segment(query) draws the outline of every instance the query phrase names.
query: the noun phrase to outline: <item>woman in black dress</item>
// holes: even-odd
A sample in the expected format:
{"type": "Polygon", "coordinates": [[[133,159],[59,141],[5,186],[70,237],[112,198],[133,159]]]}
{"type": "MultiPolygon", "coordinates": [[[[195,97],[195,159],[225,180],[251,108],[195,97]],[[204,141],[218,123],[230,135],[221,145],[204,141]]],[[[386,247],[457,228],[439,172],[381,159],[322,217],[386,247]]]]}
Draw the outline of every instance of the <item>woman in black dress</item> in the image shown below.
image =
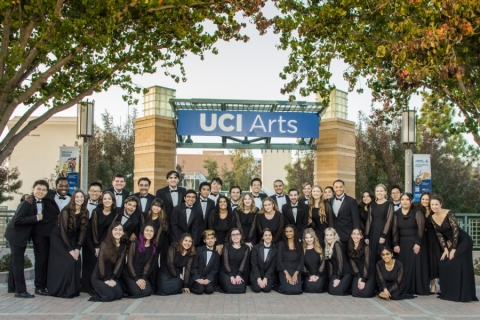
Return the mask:
{"type": "Polygon", "coordinates": [[[430,206],[433,212],[432,221],[439,241],[443,251],[439,264],[439,278],[441,289],[440,299],[463,302],[477,301],[472,253],[473,247],[473,243],[471,237],[463,230],[459,226],[454,213],[447,209],[442,209],[443,201],[441,197],[434,195],[430,198],[430,206]]]}
{"type": "Polygon", "coordinates": [[[81,291],[93,295],[91,283],[91,276],[97,264],[97,258],[99,254],[100,246],[107,234],[108,229],[117,216],[120,212],[120,209],[117,209],[115,197],[111,191],[104,191],[98,201],[98,205],[92,212],[91,218],[87,230],[87,234],[85,242],[82,248],[82,256],[83,260],[82,267],[82,284],[81,291]]]}
{"type": "Polygon", "coordinates": [[[280,212],[276,204],[272,198],[268,197],[262,201],[263,209],[259,211],[256,218],[257,230],[257,237],[260,238],[262,237],[263,231],[266,228],[270,229],[272,233],[273,237],[273,243],[276,244],[280,241],[284,227],[284,223],[283,216],[280,212]]]}
{"type": "Polygon", "coordinates": [[[50,250],[48,266],[47,286],[50,296],[66,298],[72,298],[79,295],[81,286],[81,259],[80,250],[85,240],[87,230],[89,213],[86,207],[87,203],[84,193],[80,190],[76,190],[72,195],[69,204],[63,209],[58,218],[58,221],[51,233],[50,242],[50,250]]]}
{"type": "Polygon", "coordinates": [[[277,247],[278,251],[277,258],[277,269],[279,276],[279,286],[277,291],[280,293],[290,295],[297,295],[303,293],[301,273],[304,269],[304,254],[302,246],[299,240],[299,236],[296,232],[294,226],[289,224],[285,227],[283,241],[279,242],[277,247]]]}
{"type": "Polygon", "coordinates": [[[325,261],[322,248],[321,247],[318,239],[314,230],[310,228],[304,230],[302,242],[303,243],[305,275],[303,282],[304,286],[303,291],[309,293],[322,293],[326,291],[326,283],[329,281],[325,267],[325,261]]]}
{"type": "Polygon", "coordinates": [[[256,243],[256,225],[257,209],[251,193],[246,193],[240,198],[238,206],[234,211],[236,215],[237,221],[239,221],[241,225],[242,231],[243,240],[251,249],[256,243]]]}
{"type": "Polygon", "coordinates": [[[91,277],[91,283],[95,294],[87,301],[106,302],[122,299],[123,295],[123,290],[119,280],[125,263],[126,249],[125,241],[121,242],[124,236],[123,227],[119,222],[114,222],[109,228],[106,233],[106,236],[100,247],[99,255],[97,260],[97,264],[91,277]]]}
{"type": "Polygon", "coordinates": [[[232,228],[241,228],[240,222],[236,219],[236,215],[232,212],[231,205],[229,200],[226,196],[220,195],[218,198],[216,208],[208,214],[208,229],[213,231],[214,229],[217,241],[216,244],[216,248],[217,252],[221,255],[223,251],[223,247],[226,242],[228,242],[228,236],[232,228]]]}
{"type": "Polygon", "coordinates": [[[360,226],[360,227],[363,233],[365,232],[365,228],[368,218],[371,203],[372,203],[374,199],[374,195],[369,191],[364,191],[362,195],[362,199],[359,203],[360,226]]]}
{"type": "Polygon", "coordinates": [[[349,240],[347,254],[352,271],[353,277],[351,291],[352,289],[352,296],[362,298],[368,298],[373,297],[376,286],[375,270],[375,266],[371,265],[370,252],[370,248],[365,244],[362,231],[359,229],[354,229],[349,240]]]}
{"type": "Polygon", "coordinates": [[[376,201],[371,203],[367,222],[365,228],[365,241],[371,249],[371,254],[372,264],[376,264],[381,259],[380,254],[381,247],[391,247],[391,232],[393,217],[393,204],[389,201],[387,201],[387,188],[382,184],[378,184],[375,189],[376,201]]]}
{"type": "Polygon", "coordinates": [[[334,228],[327,228],[325,231],[325,258],[329,265],[329,275],[328,292],[332,295],[338,295],[340,296],[349,295],[351,291],[352,278],[351,269],[345,252],[342,247],[338,234],[334,228]]]}
{"type": "Polygon", "coordinates": [[[404,269],[402,263],[394,258],[392,249],[384,247],[381,252],[382,260],[377,263],[376,266],[377,286],[379,291],[379,297],[388,300],[399,300],[412,297],[407,295],[402,284],[404,269]]]}
{"type": "Polygon", "coordinates": [[[190,293],[190,283],[192,267],[195,253],[195,247],[193,243],[193,237],[187,233],[183,233],[178,242],[172,243],[168,250],[166,263],[161,265],[160,270],[157,276],[157,289],[156,294],[164,296],[179,294],[183,292],[186,293],[190,293]]]}
{"type": "Polygon", "coordinates": [[[149,280],[149,277],[154,267],[156,254],[156,244],[154,240],[155,233],[153,225],[147,224],[139,234],[139,238],[131,242],[128,250],[127,263],[122,272],[121,279],[126,294],[130,298],[142,298],[152,294],[152,286],[149,280]]]}
{"type": "Polygon", "coordinates": [[[430,294],[434,294],[436,291],[436,281],[439,277],[439,266],[440,258],[442,254],[440,244],[437,237],[435,229],[432,222],[432,212],[430,208],[430,201],[431,193],[428,191],[422,193],[420,197],[420,209],[425,217],[425,227],[426,231],[424,235],[424,241],[426,241],[428,257],[428,268],[430,283],[430,294]]]}
{"type": "Polygon", "coordinates": [[[325,188],[323,194],[324,199],[327,200],[331,200],[329,199],[333,198],[334,194],[334,190],[332,186],[328,186],[326,187],[325,188]]]}
{"type": "Polygon", "coordinates": [[[407,294],[429,295],[428,258],[426,242],[424,241],[425,221],[423,213],[413,205],[413,195],[410,193],[403,193],[400,198],[401,208],[394,212],[392,235],[394,250],[398,255],[398,260],[402,263],[404,267],[403,284],[407,294]]]}
{"type": "Polygon", "coordinates": [[[312,228],[316,233],[316,235],[323,249],[325,246],[325,241],[324,243],[325,235],[325,229],[329,228],[333,228],[333,211],[331,205],[329,201],[323,199],[323,193],[321,187],[315,184],[311,191],[308,207],[309,207],[308,218],[308,227],[312,228]]]}
{"type": "Polygon", "coordinates": [[[258,293],[262,291],[266,293],[270,292],[274,283],[277,261],[277,248],[272,243],[273,237],[271,232],[268,228],[264,229],[261,243],[255,245],[251,253],[251,277],[250,279],[252,291],[258,293]]]}
{"type": "Polygon", "coordinates": [[[246,280],[245,271],[249,262],[248,260],[249,256],[249,247],[245,244],[243,242],[242,236],[240,228],[233,228],[230,233],[229,242],[225,243],[221,259],[222,259],[222,264],[218,276],[219,286],[220,292],[237,294],[246,292],[246,280]]]}

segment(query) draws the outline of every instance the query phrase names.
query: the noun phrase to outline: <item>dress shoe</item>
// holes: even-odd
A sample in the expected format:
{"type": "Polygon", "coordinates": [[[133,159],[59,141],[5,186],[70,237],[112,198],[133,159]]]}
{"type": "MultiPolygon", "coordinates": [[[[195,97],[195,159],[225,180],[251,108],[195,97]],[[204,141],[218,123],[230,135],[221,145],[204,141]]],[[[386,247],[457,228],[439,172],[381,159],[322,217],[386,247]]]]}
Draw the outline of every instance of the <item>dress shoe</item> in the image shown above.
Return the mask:
{"type": "Polygon", "coordinates": [[[33,298],[36,297],[32,294],[27,293],[29,292],[23,292],[21,293],[15,293],[15,297],[18,298],[33,298]]]}
{"type": "Polygon", "coordinates": [[[41,289],[35,289],[35,294],[41,295],[44,296],[48,296],[49,294],[48,290],[45,288],[41,289]]]}

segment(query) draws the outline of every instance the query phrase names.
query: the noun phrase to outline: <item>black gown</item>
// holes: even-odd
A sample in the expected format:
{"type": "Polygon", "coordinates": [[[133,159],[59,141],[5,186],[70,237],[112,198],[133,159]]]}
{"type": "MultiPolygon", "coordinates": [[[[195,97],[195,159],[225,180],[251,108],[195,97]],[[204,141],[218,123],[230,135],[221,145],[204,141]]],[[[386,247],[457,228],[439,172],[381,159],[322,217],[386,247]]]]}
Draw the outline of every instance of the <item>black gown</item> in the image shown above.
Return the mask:
{"type": "Polygon", "coordinates": [[[424,238],[425,224],[425,219],[423,213],[413,205],[405,216],[401,208],[394,212],[392,233],[393,239],[393,247],[400,246],[400,252],[397,259],[404,265],[403,286],[405,286],[406,294],[429,295],[428,259],[427,246],[424,238]],[[420,252],[416,255],[413,250],[414,245],[420,245],[420,252]]]}
{"type": "Polygon", "coordinates": [[[326,284],[328,281],[328,276],[325,267],[325,259],[321,259],[319,254],[313,249],[306,249],[304,253],[304,263],[305,269],[303,282],[304,284],[304,292],[311,293],[322,293],[326,291],[326,284]],[[314,282],[309,281],[310,276],[318,276],[319,278],[314,282]]]}
{"type": "Polygon", "coordinates": [[[254,245],[258,242],[256,238],[255,225],[256,227],[256,220],[257,214],[252,212],[248,213],[243,213],[245,212],[238,210],[240,209],[236,209],[234,212],[236,215],[237,220],[240,222],[242,233],[243,241],[246,243],[252,243],[252,245],[254,245]]]}
{"type": "Polygon", "coordinates": [[[176,243],[172,243],[168,250],[166,263],[161,265],[160,269],[157,275],[157,287],[156,294],[164,296],[173,295],[182,293],[182,288],[189,288],[191,284],[190,282],[192,267],[194,256],[182,255],[176,251],[176,243]],[[179,277],[183,274],[184,280],[179,277]]]}
{"type": "Polygon", "coordinates": [[[424,237],[426,241],[427,245],[428,259],[428,263],[429,279],[435,279],[439,278],[439,264],[442,253],[440,244],[431,218],[433,213],[432,213],[427,217],[425,219],[425,225],[426,231],[424,237]]]}
{"type": "Polygon", "coordinates": [[[50,296],[66,298],[72,298],[80,294],[81,282],[81,267],[82,261],[80,254],[77,261],[71,256],[70,251],[77,249],[80,250],[86,238],[86,227],[82,232],[81,227],[81,213],[74,216],[75,221],[73,230],[70,230],[68,226],[69,211],[65,209],[60,214],[59,222],[55,225],[50,238],[50,249],[48,266],[47,286],[50,296]]]}
{"type": "Polygon", "coordinates": [[[284,224],[283,215],[279,212],[275,212],[275,213],[272,219],[267,219],[265,214],[257,214],[256,220],[257,230],[257,239],[261,239],[264,228],[269,228],[272,232],[273,239],[272,242],[274,244],[278,243],[282,237],[284,229],[284,224]]]}
{"type": "Polygon", "coordinates": [[[85,242],[82,248],[82,257],[83,261],[82,266],[82,279],[81,292],[90,293],[92,288],[91,283],[91,276],[97,263],[97,257],[95,254],[95,249],[98,249],[106,236],[108,229],[119,213],[121,209],[117,208],[116,211],[106,215],[98,207],[92,211],[92,214],[87,231],[85,242]]]}
{"type": "Polygon", "coordinates": [[[375,268],[371,263],[370,253],[370,249],[367,245],[364,248],[364,253],[363,257],[359,258],[355,258],[349,257],[349,260],[353,276],[352,284],[351,288],[352,296],[362,298],[369,298],[374,296],[376,287],[375,268]],[[361,291],[358,287],[358,282],[360,278],[365,283],[365,287],[361,291]]]}
{"type": "Polygon", "coordinates": [[[236,294],[246,292],[246,277],[244,273],[248,263],[249,251],[249,247],[244,244],[238,249],[233,247],[230,243],[226,243],[223,248],[222,258],[222,265],[218,274],[219,288],[221,292],[236,294]],[[244,280],[241,284],[233,285],[230,280],[230,277],[235,277],[240,276],[244,280]]]}
{"type": "Polygon", "coordinates": [[[352,276],[349,262],[347,259],[345,251],[343,250],[342,245],[340,241],[336,241],[333,248],[331,257],[326,259],[329,263],[329,269],[330,277],[328,287],[328,292],[332,295],[336,295],[340,296],[349,295],[351,292],[352,276]],[[340,280],[340,284],[336,287],[333,286],[335,280],[340,280]]]}
{"type": "Polygon", "coordinates": [[[456,249],[454,257],[451,261],[447,258],[439,261],[439,276],[441,291],[440,298],[446,300],[464,302],[477,301],[472,252],[473,248],[473,242],[470,236],[463,230],[459,226],[455,216],[450,210],[440,226],[431,218],[443,251],[447,247],[449,251],[452,249],[456,249]]]}
{"type": "Polygon", "coordinates": [[[290,295],[295,295],[302,294],[303,290],[302,279],[301,275],[304,269],[304,254],[303,249],[299,251],[287,249],[283,241],[280,241],[277,246],[278,251],[277,256],[277,268],[279,280],[278,292],[283,294],[290,295]],[[297,279],[297,283],[293,285],[287,282],[286,276],[284,272],[285,270],[288,271],[289,275],[293,276],[296,271],[298,271],[297,279]]]}
{"type": "Polygon", "coordinates": [[[326,217],[326,221],[321,223],[320,218],[319,208],[312,208],[312,222],[309,227],[314,229],[318,239],[322,247],[325,248],[325,230],[328,228],[333,228],[334,226],[333,210],[330,204],[327,200],[324,200],[325,211],[326,217]]]}
{"type": "Polygon", "coordinates": [[[123,289],[119,280],[125,263],[126,249],[126,245],[122,242],[117,250],[117,255],[115,263],[108,261],[105,255],[104,244],[101,245],[96,267],[91,277],[91,284],[96,294],[94,298],[96,301],[107,302],[121,299],[123,296],[123,289]],[[117,284],[113,287],[111,287],[104,282],[108,280],[114,280],[117,284]]]}
{"type": "Polygon", "coordinates": [[[166,259],[168,248],[167,233],[161,229],[160,221],[158,218],[153,220],[148,220],[148,212],[147,212],[141,216],[141,226],[140,230],[143,230],[146,224],[149,223],[153,225],[155,237],[154,235],[154,241],[156,244],[156,249],[154,261],[154,265],[151,273],[149,277],[149,280],[152,285],[153,292],[156,292],[156,278],[159,271],[159,265],[158,261],[160,256],[162,258],[161,261],[166,261],[166,259]]]}
{"type": "Polygon", "coordinates": [[[365,227],[365,239],[369,239],[369,245],[371,252],[372,265],[381,260],[381,251],[383,247],[391,247],[391,230],[394,211],[393,210],[393,202],[387,201],[382,204],[378,204],[375,202],[370,203],[370,210],[366,226],[365,227]],[[379,241],[381,237],[385,239],[384,243],[380,245],[379,241]]]}
{"type": "Polygon", "coordinates": [[[152,294],[152,286],[149,280],[149,277],[153,269],[155,254],[152,255],[152,246],[146,247],[144,252],[140,252],[138,247],[139,241],[138,239],[132,242],[131,242],[128,250],[127,261],[126,265],[123,269],[121,279],[125,292],[127,293],[129,298],[142,298],[152,294]],[[136,283],[139,279],[145,280],[146,284],[145,289],[141,289],[136,283]]]}
{"type": "Polygon", "coordinates": [[[368,218],[368,208],[366,211],[363,207],[359,207],[360,225],[360,229],[361,229],[363,234],[365,234],[365,229],[368,218]]]}
{"type": "Polygon", "coordinates": [[[226,217],[222,219],[219,214],[217,210],[212,210],[208,216],[208,229],[215,231],[216,245],[220,245],[228,242],[228,237],[229,233],[232,228],[237,228],[241,229],[240,221],[237,221],[236,216],[232,211],[228,212],[226,217]]]}
{"type": "Polygon", "coordinates": [[[393,269],[390,271],[387,270],[385,266],[385,262],[382,260],[377,263],[376,267],[377,285],[379,292],[383,292],[385,288],[388,290],[391,296],[390,299],[395,300],[399,300],[407,298],[404,286],[402,284],[403,276],[404,272],[404,268],[401,262],[395,259],[393,269]]]}

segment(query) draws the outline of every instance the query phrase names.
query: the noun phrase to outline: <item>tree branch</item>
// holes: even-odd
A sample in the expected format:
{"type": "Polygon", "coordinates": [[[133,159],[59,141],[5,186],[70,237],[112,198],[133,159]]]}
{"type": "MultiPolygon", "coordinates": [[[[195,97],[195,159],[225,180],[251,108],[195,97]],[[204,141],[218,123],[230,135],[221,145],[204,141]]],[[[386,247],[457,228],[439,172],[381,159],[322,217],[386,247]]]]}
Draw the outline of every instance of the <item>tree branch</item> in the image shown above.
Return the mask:
{"type": "Polygon", "coordinates": [[[7,50],[9,46],[10,31],[12,14],[12,10],[11,8],[6,11],[4,18],[3,27],[3,32],[1,45],[0,60],[0,79],[3,79],[4,77],[5,63],[5,59],[7,54],[7,50]]]}
{"type": "Polygon", "coordinates": [[[473,108],[473,111],[471,112],[475,113],[475,118],[479,118],[479,114],[476,106],[468,97],[468,92],[462,79],[457,79],[457,80],[462,91],[465,97],[466,102],[473,108]]]}

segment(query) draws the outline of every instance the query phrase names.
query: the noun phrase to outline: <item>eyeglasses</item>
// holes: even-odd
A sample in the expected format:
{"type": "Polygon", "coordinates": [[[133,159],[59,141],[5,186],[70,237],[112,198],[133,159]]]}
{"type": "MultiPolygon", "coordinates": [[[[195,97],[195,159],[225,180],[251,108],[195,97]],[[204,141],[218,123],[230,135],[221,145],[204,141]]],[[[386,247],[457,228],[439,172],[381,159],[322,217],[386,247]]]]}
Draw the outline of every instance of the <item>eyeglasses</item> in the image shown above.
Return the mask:
{"type": "Polygon", "coordinates": [[[101,191],[99,190],[90,190],[87,192],[94,193],[101,193],[101,191]]]}

